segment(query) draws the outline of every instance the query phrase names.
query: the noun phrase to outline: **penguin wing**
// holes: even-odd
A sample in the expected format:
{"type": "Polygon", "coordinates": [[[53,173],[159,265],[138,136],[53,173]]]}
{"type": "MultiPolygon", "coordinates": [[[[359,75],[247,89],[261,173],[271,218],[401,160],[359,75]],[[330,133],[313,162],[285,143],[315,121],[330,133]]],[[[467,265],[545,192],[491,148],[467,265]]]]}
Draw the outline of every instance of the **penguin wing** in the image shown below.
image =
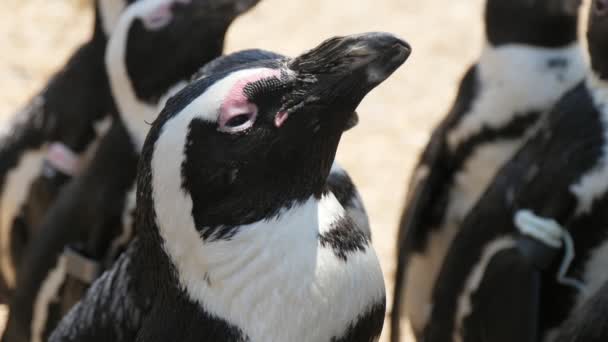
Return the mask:
{"type": "Polygon", "coordinates": [[[444,203],[443,194],[453,171],[448,164],[450,159],[446,140],[450,128],[467,113],[477,90],[477,69],[474,65],[467,72],[461,82],[459,91],[454,104],[447,116],[435,130],[431,136],[430,140],[422,154],[410,181],[406,198],[406,206],[401,217],[397,239],[397,264],[393,302],[393,313],[391,317],[391,341],[399,341],[400,310],[403,292],[406,284],[407,262],[411,251],[424,242],[424,238],[439,216],[436,208],[444,203]]]}
{"type": "Polygon", "coordinates": [[[327,180],[327,185],[330,191],[335,195],[337,199],[346,211],[346,213],[353,221],[359,229],[365,233],[367,237],[371,239],[371,228],[370,228],[368,216],[361,197],[356,187],[347,172],[334,162],[330,173],[327,180]]]}
{"type": "Polygon", "coordinates": [[[103,341],[130,342],[134,341],[146,313],[149,309],[145,301],[139,301],[138,290],[139,284],[133,275],[137,274],[133,260],[139,242],[135,240],[117,261],[111,269],[103,274],[91,287],[82,300],[71,309],[52,333],[48,340],[50,342],[103,341]]]}
{"type": "Polygon", "coordinates": [[[477,91],[477,69],[474,65],[468,71],[461,82],[460,88],[454,104],[446,117],[434,131],[422,154],[409,183],[408,193],[406,199],[406,206],[401,218],[398,236],[398,251],[408,254],[410,249],[423,240],[422,236],[438,219],[436,207],[441,204],[447,182],[455,171],[449,166],[450,152],[446,141],[450,128],[468,112],[477,91]]]}

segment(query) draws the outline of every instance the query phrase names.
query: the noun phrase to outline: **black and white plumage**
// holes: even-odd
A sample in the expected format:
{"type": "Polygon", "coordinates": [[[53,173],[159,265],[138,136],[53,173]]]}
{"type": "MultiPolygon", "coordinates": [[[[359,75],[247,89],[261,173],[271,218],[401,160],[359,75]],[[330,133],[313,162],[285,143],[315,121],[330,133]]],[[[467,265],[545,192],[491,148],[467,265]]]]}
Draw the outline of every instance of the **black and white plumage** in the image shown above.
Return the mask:
{"type": "Polygon", "coordinates": [[[133,191],[138,154],[150,123],[163,105],[166,98],[183,86],[204,64],[221,55],[226,29],[235,18],[255,5],[257,0],[142,0],[130,5],[114,23],[114,29],[108,44],[105,59],[113,99],[120,112],[120,119],[113,122],[107,133],[101,140],[89,165],[65,187],[39,227],[40,233],[23,262],[23,267],[18,276],[18,287],[10,304],[10,315],[3,341],[42,341],[58,321],[87,289],[89,283],[71,279],[69,260],[60,256],[67,245],[79,254],[96,262],[97,268],[109,267],[133,236],[131,219],[134,200],[128,194],[133,191]]]}
{"type": "Polygon", "coordinates": [[[295,59],[278,58],[247,63],[218,63],[218,68],[194,82],[171,99],[152,127],[143,149],[138,174],[136,225],[139,235],[115,266],[99,280],[50,337],[50,341],[163,341],[167,340],[192,341],[376,341],[380,334],[384,317],[384,285],[378,261],[366,235],[354,224],[326,184],[341,135],[363,97],[402,64],[409,54],[409,46],[389,34],[364,34],[331,39],[295,59]]]}
{"type": "MultiPolygon", "coordinates": [[[[606,152],[608,148],[608,54],[608,0],[596,0],[592,4],[587,35],[591,67],[586,80],[565,95],[547,115],[539,130],[501,170],[486,192],[465,220],[448,254],[433,295],[434,305],[429,325],[426,330],[425,341],[504,341],[508,340],[527,341],[564,341],[584,330],[601,332],[604,322],[590,312],[590,308],[598,314],[602,313],[602,289],[607,280],[606,265],[608,261],[607,237],[608,171],[606,152]],[[519,232],[515,219],[523,211],[533,212],[541,221],[559,224],[573,239],[572,249],[565,243],[556,245],[557,253],[547,260],[547,241],[531,248],[528,235],[519,232]],[[559,280],[557,276],[567,251],[574,252],[574,258],[566,269],[565,279],[559,280]],[[582,321],[585,316],[592,321],[582,321]]],[[[608,338],[605,334],[599,341],[608,338]]]]}
{"type": "Polygon", "coordinates": [[[583,78],[585,69],[582,54],[577,43],[577,1],[569,0],[510,1],[488,0],[485,9],[485,29],[487,42],[478,61],[464,76],[456,100],[447,116],[434,131],[429,142],[420,159],[410,183],[406,206],[402,216],[397,245],[398,261],[391,327],[394,341],[399,341],[399,323],[407,314],[415,334],[420,335],[432,308],[431,293],[449,247],[463,219],[478,199],[499,168],[514,154],[536,126],[541,113],[547,110],[568,90],[583,78]]]}
{"type": "Polygon", "coordinates": [[[79,170],[98,137],[104,134],[107,123],[116,111],[113,104],[104,65],[104,59],[107,37],[111,32],[114,24],[124,7],[134,0],[97,0],[93,34],[90,40],[78,48],[63,68],[55,74],[41,92],[31,99],[28,106],[8,120],[1,129],[0,138],[0,176],[1,180],[0,195],[1,212],[0,225],[0,268],[2,283],[1,300],[7,300],[16,280],[16,270],[32,236],[36,235],[36,227],[64,184],[79,170]]]}

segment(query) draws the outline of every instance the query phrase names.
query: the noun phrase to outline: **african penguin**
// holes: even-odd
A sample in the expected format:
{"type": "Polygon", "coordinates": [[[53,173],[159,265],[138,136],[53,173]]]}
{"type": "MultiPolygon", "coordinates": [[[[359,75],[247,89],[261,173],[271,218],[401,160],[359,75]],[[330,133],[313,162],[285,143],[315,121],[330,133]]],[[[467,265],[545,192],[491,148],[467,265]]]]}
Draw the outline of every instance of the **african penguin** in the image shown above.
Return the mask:
{"type": "Polygon", "coordinates": [[[52,334],[49,341],[268,341],[377,341],[382,330],[385,308],[385,291],[379,263],[367,237],[346,214],[336,197],[327,187],[327,180],[340,138],[360,101],[404,62],[410,50],[406,43],[389,34],[369,33],[327,40],[316,48],[293,59],[283,58],[246,63],[226,64],[197,80],[173,97],[153,125],[144,145],[138,171],[136,226],[138,236],[111,270],[101,277],[52,334]]]}
{"type": "Polygon", "coordinates": [[[217,68],[195,81],[172,98],[153,125],[144,145],[138,171],[136,225],[138,235],[113,268],[100,278],[51,335],[50,341],[270,341],[377,341],[382,329],[385,307],[384,283],[378,261],[367,237],[346,214],[344,208],[326,185],[340,138],[360,101],[404,62],[410,50],[406,43],[389,34],[369,33],[332,39],[294,59],[280,57],[244,63],[216,63],[217,68]]]}
{"type": "Polygon", "coordinates": [[[103,268],[112,264],[116,256],[131,238],[130,212],[125,212],[129,205],[127,195],[134,184],[138,154],[149,123],[155,118],[154,113],[161,109],[166,97],[183,84],[207,62],[222,54],[225,31],[235,18],[255,5],[257,0],[141,0],[129,6],[114,24],[114,29],[109,41],[105,57],[111,92],[121,115],[119,120],[115,120],[102,139],[90,164],[66,186],[38,228],[39,234],[34,240],[18,274],[18,286],[10,303],[10,315],[4,341],[42,341],[61,317],[80,296],[103,268]],[[73,250],[69,258],[59,257],[67,245],[73,250]],[[76,276],[79,281],[76,285],[66,283],[66,276],[76,276]]]}
{"type": "MultiPolygon", "coordinates": [[[[591,298],[601,299],[603,286],[608,279],[606,268],[608,261],[608,209],[608,92],[608,0],[594,0],[591,5],[587,36],[591,65],[585,80],[564,96],[546,116],[538,131],[499,172],[487,191],[466,218],[448,253],[433,294],[433,309],[425,335],[426,341],[555,341],[558,336],[566,336],[575,323],[590,305],[591,298]]],[[[602,322],[596,319],[587,328],[600,330],[602,322]]]]}
{"type": "Polygon", "coordinates": [[[96,0],[95,22],[92,37],[77,50],[62,69],[54,75],[42,91],[31,99],[27,106],[4,123],[0,129],[0,203],[1,207],[0,230],[0,300],[6,302],[16,281],[16,270],[31,238],[36,234],[35,228],[63,186],[83,165],[87,151],[91,149],[95,140],[104,133],[108,121],[115,111],[104,66],[104,58],[107,36],[111,33],[114,24],[124,7],[134,0],[96,0]]]}
{"type": "Polygon", "coordinates": [[[584,74],[584,61],[577,42],[577,0],[516,0],[512,1],[488,0],[485,9],[485,32],[487,41],[477,64],[471,67],[462,80],[456,99],[449,113],[434,131],[427,146],[421,156],[410,183],[406,206],[401,219],[397,244],[397,268],[391,327],[394,342],[400,341],[399,327],[401,319],[407,315],[415,334],[419,336],[427,321],[431,306],[430,296],[445,255],[462,220],[477,200],[502,164],[508,160],[536,126],[541,113],[549,108],[569,89],[582,79],[584,74]]]}

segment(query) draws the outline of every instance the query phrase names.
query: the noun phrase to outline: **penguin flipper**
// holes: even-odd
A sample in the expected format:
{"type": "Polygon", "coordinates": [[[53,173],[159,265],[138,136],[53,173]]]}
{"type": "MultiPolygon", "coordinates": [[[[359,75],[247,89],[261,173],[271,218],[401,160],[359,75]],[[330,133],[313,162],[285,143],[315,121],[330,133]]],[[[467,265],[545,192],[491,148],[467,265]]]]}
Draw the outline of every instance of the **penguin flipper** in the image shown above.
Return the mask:
{"type": "Polygon", "coordinates": [[[85,341],[105,341],[128,342],[134,341],[143,320],[149,310],[145,301],[140,301],[137,293],[139,286],[137,280],[134,276],[137,272],[133,263],[134,255],[138,247],[138,241],[135,240],[109,271],[105,272],[91,287],[81,301],[72,308],[49,337],[48,342],[85,341]]]}
{"type": "Polygon", "coordinates": [[[464,329],[464,341],[505,342],[531,342],[538,341],[538,321],[540,301],[540,295],[541,273],[522,256],[516,247],[497,252],[492,258],[485,270],[477,291],[471,296],[472,312],[469,317],[465,318],[464,329]]]}

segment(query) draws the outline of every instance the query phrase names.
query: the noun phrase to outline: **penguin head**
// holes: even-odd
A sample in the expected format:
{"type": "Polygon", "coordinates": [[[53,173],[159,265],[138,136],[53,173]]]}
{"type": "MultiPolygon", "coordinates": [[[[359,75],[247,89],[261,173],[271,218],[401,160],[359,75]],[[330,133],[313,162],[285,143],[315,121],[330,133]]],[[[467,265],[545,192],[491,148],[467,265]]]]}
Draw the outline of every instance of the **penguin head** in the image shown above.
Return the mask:
{"type": "Polygon", "coordinates": [[[130,83],[138,99],[150,103],[155,103],[172,86],[180,81],[188,79],[205,63],[222,54],[225,33],[234,19],[257,4],[260,0],[139,0],[131,4],[121,15],[113,30],[106,54],[106,64],[112,79],[112,73],[127,74],[119,77],[130,83]]]}
{"type": "Polygon", "coordinates": [[[392,74],[409,57],[410,49],[405,42],[387,33],[368,33],[329,39],[314,49],[292,59],[258,51],[235,54],[220,58],[195,81],[171,99],[154,123],[143,147],[139,173],[139,190],[152,185],[153,189],[147,196],[145,190],[138,193],[138,203],[145,203],[146,196],[153,199],[157,217],[192,217],[203,238],[212,236],[212,227],[233,227],[254,222],[277,215],[282,209],[322,193],[342,134],[355,110],[366,94],[392,74]],[[185,210],[183,215],[175,214],[176,210],[185,210]]]}
{"type": "Polygon", "coordinates": [[[608,0],[594,0],[591,5],[588,23],[587,35],[589,52],[591,65],[593,71],[601,80],[608,81],[608,0]]]}
{"type": "Polygon", "coordinates": [[[485,22],[487,39],[492,46],[499,46],[509,44],[519,44],[550,48],[561,47],[574,43],[577,39],[578,10],[583,0],[488,0],[485,9],[485,22]]]}

